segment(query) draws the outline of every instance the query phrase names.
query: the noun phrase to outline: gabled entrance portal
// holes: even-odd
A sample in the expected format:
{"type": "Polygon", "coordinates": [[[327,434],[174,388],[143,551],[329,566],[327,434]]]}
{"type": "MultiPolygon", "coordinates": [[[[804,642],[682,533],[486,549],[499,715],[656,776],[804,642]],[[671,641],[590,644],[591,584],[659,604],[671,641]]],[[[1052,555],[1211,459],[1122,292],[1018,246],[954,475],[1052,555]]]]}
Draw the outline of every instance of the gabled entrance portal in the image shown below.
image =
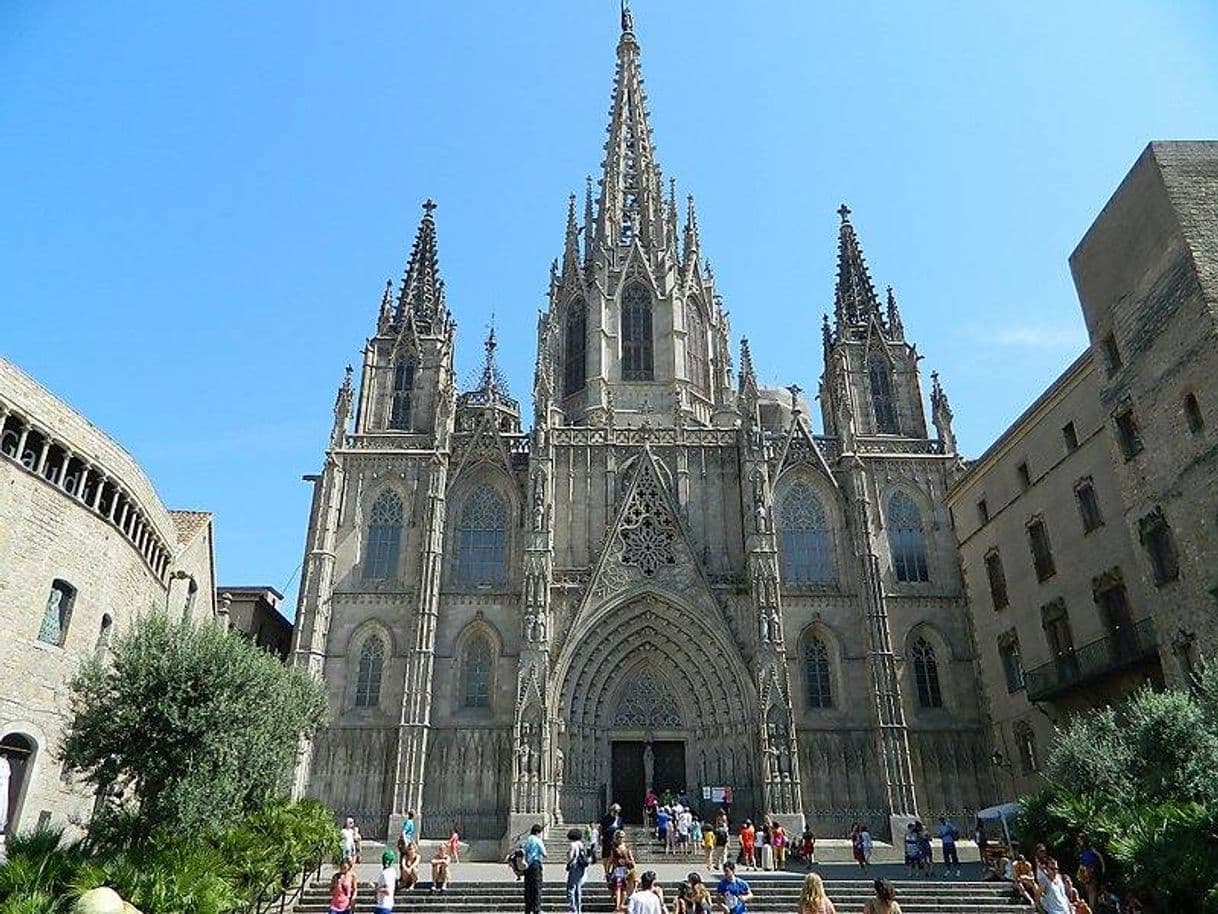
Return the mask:
{"type": "Polygon", "coordinates": [[[623,821],[630,824],[644,824],[643,804],[647,787],[651,786],[659,796],[667,789],[674,795],[687,788],[686,779],[687,775],[684,740],[659,740],[648,743],[641,740],[614,740],[612,744],[611,761],[610,801],[621,805],[623,821]]]}

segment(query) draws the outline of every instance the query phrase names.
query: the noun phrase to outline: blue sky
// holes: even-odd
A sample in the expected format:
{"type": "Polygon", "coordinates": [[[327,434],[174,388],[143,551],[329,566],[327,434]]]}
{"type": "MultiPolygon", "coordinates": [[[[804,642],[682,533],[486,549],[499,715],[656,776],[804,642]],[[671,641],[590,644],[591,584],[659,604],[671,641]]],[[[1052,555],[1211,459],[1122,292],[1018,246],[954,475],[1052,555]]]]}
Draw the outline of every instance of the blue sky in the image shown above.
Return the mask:
{"type": "MultiPolygon", "coordinates": [[[[566,199],[600,163],[619,21],[614,0],[373,3],[9,3],[0,6],[0,162],[0,349],[118,439],[142,461],[168,505],[214,510],[222,583],[290,585],[301,557],[310,494],[299,476],[319,469],[335,387],[371,328],[384,279],[400,277],[424,197],[434,196],[449,303],[460,324],[459,373],[472,373],[490,314],[498,316],[503,365],[517,395],[529,395],[536,311],[543,303],[549,261],[560,253],[566,199]]],[[[977,455],[1079,351],[1086,341],[1066,257],[1149,139],[1214,138],[1218,119],[1218,6],[1207,2],[829,3],[634,0],[660,165],[697,199],[703,241],[738,337],[748,335],[762,379],[814,388],[820,356],[819,315],[832,306],[838,204],[849,201],[876,284],[896,286],[908,333],[949,389],[963,451],[977,455]]]]}

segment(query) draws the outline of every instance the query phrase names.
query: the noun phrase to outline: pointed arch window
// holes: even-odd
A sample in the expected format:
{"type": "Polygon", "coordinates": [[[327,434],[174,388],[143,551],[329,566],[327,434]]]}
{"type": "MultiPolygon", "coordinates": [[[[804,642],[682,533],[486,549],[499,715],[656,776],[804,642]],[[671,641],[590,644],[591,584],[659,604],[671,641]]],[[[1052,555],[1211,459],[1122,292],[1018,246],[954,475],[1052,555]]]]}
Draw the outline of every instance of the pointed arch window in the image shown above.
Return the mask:
{"type": "Polygon", "coordinates": [[[686,304],[687,349],[689,362],[688,368],[689,376],[695,390],[705,396],[710,395],[710,378],[706,321],[703,318],[700,306],[696,299],[690,299],[686,304]]]}
{"type": "Polygon", "coordinates": [[[831,583],[835,577],[830,533],[823,504],[810,485],[803,482],[796,482],[780,503],[779,530],[783,579],[790,583],[831,583]]]}
{"type": "Polygon", "coordinates": [[[1039,769],[1038,754],[1035,735],[1031,726],[1026,722],[1021,721],[1014,726],[1014,735],[1020,759],[1021,773],[1025,775],[1033,774],[1039,769]]]}
{"type": "Polygon", "coordinates": [[[929,580],[926,543],[922,515],[914,500],[906,492],[898,491],[889,499],[887,517],[889,541],[894,574],[899,582],[925,582],[929,580]]]}
{"type": "Polygon", "coordinates": [[[364,564],[364,575],[365,579],[386,580],[396,576],[400,551],[401,535],[404,511],[400,497],[392,491],[386,491],[375,500],[370,513],[364,564]]]}
{"type": "Polygon", "coordinates": [[[586,305],[583,299],[575,299],[568,306],[565,328],[564,395],[568,396],[583,389],[586,383],[586,305]]]}
{"type": "Polygon", "coordinates": [[[488,708],[490,704],[490,692],[493,650],[490,640],[483,634],[474,635],[467,643],[462,655],[463,703],[466,708],[488,708]]]}
{"type": "Polygon", "coordinates": [[[414,361],[408,358],[404,358],[395,366],[389,428],[396,430],[409,430],[411,426],[411,418],[412,396],[414,384],[414,361]]]}
{"type": "Polygon", "coordinates": [[[623,294],[621,318],[622,378],[626,381],[654,381],[652,326],[652,297],[643,285],[637,282],[628,285],[623,294]]]}
{"type": "Polygon", "coordinates": [[[379,706],[381,683],[386,650],[383,639],[377,635],[372,635],[366,639],[361,647],[358,664],[355,700],[355,706],[360,709],[379,706]]]}
{"type": "Polygon", "coordinates": [[[821,637],[811,637],[806,641],[804,653],[805,678],[809,708],[829,708],[833,706],[829,652],[826,643],[821,637]]]}
{"type": "Polygon", "coordinates": [[[465,583],[480,584],[496,584],[506,581],[506,545],[508,512],[504,500],[491,485],[481,485],[472,492],[462,509],[457,530],[457,578],[465,583]]]}
{"type": "Polygon", "coordinates": [[[869,378],[872,403],[877,433],[897,434],[899,430],[896,409],[892,387],[892,372],[890,363],[882,353],[876,353],[869,359],[869,378]]]}
{"type": "Polygon", "coordinates": [[[943,703],[936,654],[932,645],[923,637],[919,637],[913,644],[911,650],[915,683],[920,707],[929,709],[943,707],[943,703]]]}
{"type": "Polygon", "coordinates": [[[66,581],[56,578],[51,585],[38,635],[38,641],[58,646],[63,646],[71,619],[77,592],[75,587],[66,581]]]}

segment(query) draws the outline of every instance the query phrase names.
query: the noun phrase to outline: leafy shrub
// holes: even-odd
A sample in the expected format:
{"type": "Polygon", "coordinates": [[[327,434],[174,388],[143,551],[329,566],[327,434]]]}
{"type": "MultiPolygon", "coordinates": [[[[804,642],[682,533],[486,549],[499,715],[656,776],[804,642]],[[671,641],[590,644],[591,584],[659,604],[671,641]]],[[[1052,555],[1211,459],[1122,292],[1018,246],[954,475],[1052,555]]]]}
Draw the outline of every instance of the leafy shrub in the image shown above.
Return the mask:
{"type": "Polygon", "coordinates": [[[71,681],[71,717],[63,749],[64,760],[97,787],[108,790],[116,784],[129,786],[138,805],[141,830],[128,835],[134,841],[157,834],[194,834],[215,832],[280,793],[285,775],[292,769],[301,738],[311,735],[325,718],[324,690],[306,672],[285,668],[276,658],[237,635],[213,625],[171,621],[155,613],[139,620],[114,642],[111,662],[91,661],[71,681]]]}

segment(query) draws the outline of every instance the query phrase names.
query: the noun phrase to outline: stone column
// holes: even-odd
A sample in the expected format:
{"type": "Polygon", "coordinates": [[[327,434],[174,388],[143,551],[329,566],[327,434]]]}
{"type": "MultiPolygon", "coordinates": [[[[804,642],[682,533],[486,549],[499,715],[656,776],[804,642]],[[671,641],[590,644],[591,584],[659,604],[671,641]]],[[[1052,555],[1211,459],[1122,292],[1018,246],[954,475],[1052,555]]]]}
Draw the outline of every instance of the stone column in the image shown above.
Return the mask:
{"type": "Polygon", "coordinates": [[[428,491],[422,531],[420,584],[417,593],[415,636],[408,656],[400,717],[392,811],[387,834],[396,835],[408,810],[415,812],[421,835],[425,822],[422,805],[431,711],[435,637],[441,579],[446,513],[446,495],[449,465],[447,452],[436,452],[426,472],[428,491]]]}

